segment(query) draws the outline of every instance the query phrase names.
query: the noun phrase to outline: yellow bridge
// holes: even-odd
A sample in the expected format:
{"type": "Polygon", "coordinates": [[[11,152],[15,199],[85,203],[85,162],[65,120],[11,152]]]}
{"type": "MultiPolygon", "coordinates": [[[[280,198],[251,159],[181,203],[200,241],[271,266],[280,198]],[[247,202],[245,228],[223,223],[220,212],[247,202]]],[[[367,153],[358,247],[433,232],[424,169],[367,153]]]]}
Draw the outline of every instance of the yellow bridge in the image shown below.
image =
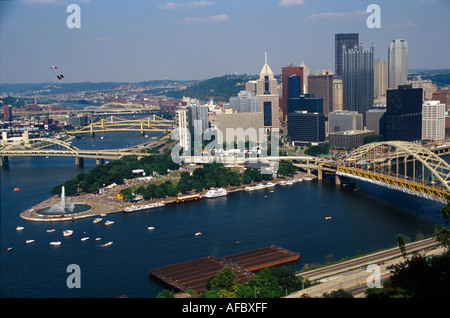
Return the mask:
{"type": "Polygon", "coordinates": [[[147,132],[167,132],[173,129],[175,123],[174,120],[168,120],[156,115],[151,116],[143,119],[135,119],[129,120],[114,116],[111,116],[107,119],[103,119],[85,126],[79,129],[67,131],[68,134],[79,134],[90,133],[93,137],[98,132],[126,131],[127,132],[140,132],[142,136],[147,132]]]}
{"type": "Polygon", "coordinates": [[[418,144],[400,141],[387,141],[367,144],[358,148],[349,154],[337,167],[336,175],[339,177],[345,177],[367,181],[390,188],[431,199],[446,202],[446,198],[450,195],[450,165],[436,154],[418,144]]]}
{"type": "Polygon", "coordinates": [[[76,147],[67,142],[52,138],[35,138],[33,139],[25,140],[12,143],[1,150],[0,151],[0,165],[7,165],[10,157],[22,157],[39,156],[50,157],[54,156],[63,157],[75,157],[75,165],[83,165],[83,158],[91,158],[96,159],[98,164],[99,163],[104,160],[116,160],[126,156],[135,155],[139,157],[147,156],[151,156],[152,154],[141,152],[134,147],[112,150],[83,150],[76,147]]]}

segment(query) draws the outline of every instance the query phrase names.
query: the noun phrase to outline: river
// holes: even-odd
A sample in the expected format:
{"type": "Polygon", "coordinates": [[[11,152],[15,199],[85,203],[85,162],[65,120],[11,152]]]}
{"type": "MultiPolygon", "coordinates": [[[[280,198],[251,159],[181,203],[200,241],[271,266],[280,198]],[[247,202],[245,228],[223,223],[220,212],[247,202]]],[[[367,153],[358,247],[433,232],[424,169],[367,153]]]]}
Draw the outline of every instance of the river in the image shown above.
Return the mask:
{"type": "MultiPolygon", "coordinates": [[[[86,159],[84,167],[75,167],[74,158],[10,158],[9,167],[1,167],[1,236],[0,297],[28,298],[115,297],[121,296],[153,298],[166,287],[150,278],[147,270],[209,255],[224,256],[274,244],[300,253],[300,260],[290,266],[299,271],[305,264],[324,263],[331,254],[334,260],[395,246],[397,234],[404,234],[414,240],[416,236],[433,234],[436,225],[444,225],[440,212],[442,204],[364,183],[358,183],[359,191],[335,185],[333,179],[300,182],[290,186],[276,186],[273,192],[266,190],[236,192],[224,197],[171,205],[149,211],[113,214],[106,218],[116,222],[109,227],[101,223],[93,224],[92,219],[49,223],[26,222],[18,217],[22,211],[48,198],[53,187],[95,166],[95,160],[86,159]],[[81,288],[68,288],[66,281],[70,274],[66,268],[71,264],[77,264],[80,269],[81,288]],[[68,238],[61,235],[64,229],[72,229],[75,233],[68,238]],[[62,241],[61,246],[50,246],[49,241],[62,241]],[[98,246],[110,241],[114,242],[111,246],[103,247],[98,246]],[[35,243],[25,244],[27,239],[34,239],[35,243]],[[15,230],[18,225],[25,227],[22,231],[15,230]],[[52,227],[57,231],[51,233],[45,232],[52,227]],[[79,240],[87,236],[91,238],[86,241],[79,240]],[[195,232],[202,232],[202,236],[195,236],[195,232]],[[325,216],[331,216],[332,220],[326,221],[325,216]],[[154,226],[155,230],[148,230],[148,226],[154,226]]],[[[82,149],[90,148],[103,149],[126,147],[149,140],[134,133],[113,133],[93,138],[73,140],[73,144],[82,149]]]]}

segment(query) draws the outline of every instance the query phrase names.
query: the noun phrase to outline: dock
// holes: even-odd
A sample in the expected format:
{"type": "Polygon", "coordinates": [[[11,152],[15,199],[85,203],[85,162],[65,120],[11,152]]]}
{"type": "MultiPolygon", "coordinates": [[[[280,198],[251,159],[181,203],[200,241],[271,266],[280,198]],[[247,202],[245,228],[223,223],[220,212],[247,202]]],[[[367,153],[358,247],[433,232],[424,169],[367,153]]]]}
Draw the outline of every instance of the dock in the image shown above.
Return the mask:
{"type": "Polygon", "coordinates": [[[222,257],[209,256],[179,263],[149,270],[150,275],[179,290],[185,292],[192,290],[199,294],[205,291],[207,281],[217,273],[217,271],[226,266],[230,267],[237,276],[237,283],[242,283],[248,281],[251,277],[255,275],[253,272],[267,267],[279,265],[298,260],[301,254],[273,245],[261,248],[228,256],[222,257]]]}

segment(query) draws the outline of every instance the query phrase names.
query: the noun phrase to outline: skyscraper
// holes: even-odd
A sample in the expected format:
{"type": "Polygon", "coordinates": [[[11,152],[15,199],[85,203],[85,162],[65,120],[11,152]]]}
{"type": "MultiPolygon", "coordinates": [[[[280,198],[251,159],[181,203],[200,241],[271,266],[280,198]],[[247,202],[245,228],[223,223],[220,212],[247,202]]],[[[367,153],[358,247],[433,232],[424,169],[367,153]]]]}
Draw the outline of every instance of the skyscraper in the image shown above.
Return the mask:
{"type": "Polygon", "coordinates": [[[313,93],[316,98],[323,98],[323,113],[327,116],[333,109],[333,74],[331,74],[327,71],[320,73],[316,73],[313,75],[308,76],[308,87],[309,93],[313,93]]]}
{"type": "Polygon", "coordinates": [[[433,100],[429,101],[423,101],[422,124],[422,139],[433,140],[441,140],[445,139],[445,104],[444,104],[437,100],[433,100]]]}
{"type": "Polygon", "coordinates": [[[357,33],[342,33],[338,34],[335,34],[335,75],[338,76],[342,76],[343,59],[343,55],[342,50],[343,46],[346,46],[347,49],[351,49],[355,46],[359,46],[359,34],[357,33]]]}
{"type": "Polygon", "coordinates": [[[374,97],[377,102],[381,104],[385,104],[386,100],[386,93],[388,82],[388,62],[386,61],[375,60],[374,63],[374,97]]]}
{"type": "Polygon", "coordinates": [[[372,107],[374,99],[374,47],[372,44],[370,49],[363,49],[362,44],[349,50],[344,46],[342,50],[343,56],[343,109],[357,112],[363,114],[363,120],[365,126],[365,115],[367,110],[372,107]]]}
{"type": "Polygon", "coordinates": [[[388,87],[392,89],[397,89],[399,85],[405,85],[407,78],[407,65],[408,49],[407,42],[403,39],[395,39],[390,43],[388,51],[388,73],[389,71],[388,80],[388,87]]]}
{"type": "Polygon", "coordinates": [[[298,89],[299,91],[297,98],[300,94],[304,93],[303,88],[304,76],[303,71],[303,67],[294,66],[290,65],[291,66],[282,67],[282,97],[280,106],[282,110],[283,114],[283,119],[286,120],[288,115],[287,110],[287,101],[289,92],[298,89]],[[298,75],[297,76],[298,81],[293,82],[293,80],[289,81],[289,77],[294,75],[298,75]],[[296,87],[291,87],[292,85],[296,85],[296,87]]]}
{"type": "Polygon", "coordinates": [[[269,66],[267,62],[267,53],[265,56],[265,63],[260,73],[260,77],[257,81],[257,95],[259,99],[260,110],[263,114],[265,128],[279,128],[279,97],[277,91],[277,81],[274,77],[273,73],[269,66]]]}
{"type": "Polygon", "coordinates": [[[387,107],[385,117],[386,119],[385,140],[398,140],[412,142],[421,140],[422,136],[422,88],[414,88],[410,85],[401,85],[396,89],[387,90],[387,107]]]}

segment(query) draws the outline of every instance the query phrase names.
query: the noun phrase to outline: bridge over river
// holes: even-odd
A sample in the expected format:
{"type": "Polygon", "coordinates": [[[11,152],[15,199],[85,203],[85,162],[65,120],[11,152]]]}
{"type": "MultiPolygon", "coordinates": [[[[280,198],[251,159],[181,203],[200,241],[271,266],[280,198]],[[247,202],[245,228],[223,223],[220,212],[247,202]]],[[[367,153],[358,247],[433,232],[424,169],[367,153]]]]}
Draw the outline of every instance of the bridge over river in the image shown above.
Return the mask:
{"type": "MultiPolygon", "coordinates": [[[[439,156],[446,153],[439,149],[437,153],[418,144],[401,141],[386,141],[367,144],[360,147],[351,152],[341,161],[309,156],[274,156],[256,157],[211,155],[193,156],[183,156],[177,157],[186,163],[206,163],[214,161],[219,161],[225,164],[233,164],[242,165],[250,162],[258,162],[269,166],[284,160],[292,161],[294,165],[309,172],[316,171],[320,181],[323,173],[331,173],[335,175],[338,183],[350,179],[367,182],[430,199],[446,202],[447,197],[450,193],[450,165],[439,156]]],[[[64,156],[75,157],[75,164],[82,164],[84,158],[95,158],[99,164],[104,160],[115,160],[126,156],[135,155],[139,157],[153,155],[141,151],[156,144],[149,144],[120,149],[98,150],[82,150],[67,142],[56,139],[46,138],[35,138],[12,143],[0,150],[0,165],[8,164],[9,157],[28,156],[64,156]]]]}

